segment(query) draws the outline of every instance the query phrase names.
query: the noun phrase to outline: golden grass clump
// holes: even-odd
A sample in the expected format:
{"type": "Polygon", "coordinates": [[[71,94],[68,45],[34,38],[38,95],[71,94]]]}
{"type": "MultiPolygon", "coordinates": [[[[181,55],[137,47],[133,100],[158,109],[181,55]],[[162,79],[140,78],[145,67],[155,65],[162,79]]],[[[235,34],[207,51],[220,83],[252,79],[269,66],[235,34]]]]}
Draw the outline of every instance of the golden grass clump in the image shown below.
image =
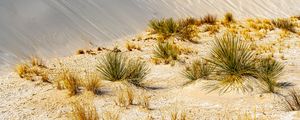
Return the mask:
{"type": "Polygon", "coordinates": [[[293,24],[289,19],[274,19],[276,20],[272,20],[272,23],[275,27],[285,30],[295,33],[296,33],[295,26],[294,22],[293,24]]]}
{"type": "Polygon", "coordinates": [[[58,80],[57,80],[60,84],[62,81],[62,86],[68,90],[70,96],[71,96],[75,95],[79,93],[79,85],[80,85],[79,83],[81,82],[74,73],[70,73],[72,72],[66,70],[62,71],[58,76],[58,80]]]}
{"type": "Polygon", "coordinates": [[[112,52],[108,53],[103,57],[102,58],[97,67],[97,69],[100,73],[101,77],[105,80],[114,81],[119,81],[124,80],[138,87],[143,87],[142,82],[145,78],[147,74],[148,74],[150,69],[148,68],[146,63],[143,61],[136,59],[128,59],[127,57],[123,56],[123,53],[119,53],[112,52]]]}
{"type": "Polygon", "coordinates": [[[127,42],[126,45],[127,50],[130,51],[134,50],[134,49],[138,50],[142,50],[141,49],[140,45],[132,43],[133,42],[127,42]]]}
{"type": "Polygon", "coordinates": [[[213,15],[209,14],[207,14],[207,15],[200,19],[200,20],[202,24],[206,24],[215,25],[217,21],[217,17],[213,15]]]}
{"type": "Polygon", "coordinates": [[[255,64],[256,62],[254,61],[255,55],[254,53],[250,51],[250,46],[242,41],[241,38],[235,35],[229,34],[224,34],[223,36],[219,37],[217,37],[213,44],[213,47],[211,51],[211,57],[207,60],[216,66],[216,72],[220,74],[220,78],[214,84],[208,85],[208,88],[212,90],[211,91],[219,89],[220,93],[224,93],[233,90],[243,91],[247,91],[252,90],[252,87],[247,84],[249,79],[253,76],[256,71],[255,68],[255,64]]]}
{"type": "Polygon", "coordinates": [[[127,87],[123,90],[118,90],[116,91],[117,95],[117,97],[115,101],[116,105],[123,107],[128,107],[130,105],[134,105],[134,101],[135,97],[136,97],[134,92],[132,88],[127,87]]]}
{"type": "Polygon", "coordinates": [[[261,29],[268,30],[273,30],[274,28],[273,24],[272,23],[269,19],[247,19],[247,25],[251,28],[252,28],[256,30],[263,30],[261,29]]]}
{"type": "Polygon", "coordinates": [[[191,17],[187,17],[189,18],[182,19],[178,21],[179,25],[179,28],[182,29],[184,27],[191,25],[200,26],[202,24],[200,19],[193,18],[191,17]]]}
{"type": "Polygon", "coordinates": [[[163,43],[164,42],[158,42],[154,49],[154,56],[155,58],[159,58],[164,60],[166,64],[170,63],[170,61],[175,60],[177,60],[180,53],[179,49],[177,45],[171,42],[167,42],[163,43]]]}
{"type": "Polygon", "coordinates": [[[92,74],[88,75],[86,80],[84,81],[84,85],[87,91],[90,91],[94,93],[95,94],[99,94],[99,90],[98,90],[102,85],[103,87],[103,84],[99,76],[100,75],[98,75],[94,73],[95,74],[92,74]]]}
{"type": "Polygon", "coordinates": [[[186,68],[183,72],[184,76],[192,81],[194,81],[198,79],[202,78],[206,79],[213,71],[215,67],[211,64],[205,61],[201,60],[197,60],[193,61],[192,65],[186,68]]]}
{"type": "Polygon", "coordinates": [[[107,111],[108,112],[104,112],[103,116],[103,120],[120,120],[120,112],[118,111],[111,112],[107,111]]]}
{"type": "Polygon", "coordinates": [[[71,115],[73,120],[98,120],[100,119],[96,110],[95,106],[90,104],[83,104],[77,101],[71,103],[72,107],[71,115]]]}
{"type": "Polygon", "coordinates": [[[165,19],[165,18],[160,20],[154,19],[149,22],[149,26],[152,30],[154,34],[158,34],[160,38],[160,39],[164,40],[167,39],[172,36],[176,34],[178,30],[179,26],[177,22],[171,18],[165,19]]]}
{"type": "Polygon", "coordinates": [[[25,75],[30,72],[30,70],[29,72],[30,66],[27,64],[17,64],[16,67],[16,72],[18,73],[19,77],[24,78],[28,75],[25,75]]]}

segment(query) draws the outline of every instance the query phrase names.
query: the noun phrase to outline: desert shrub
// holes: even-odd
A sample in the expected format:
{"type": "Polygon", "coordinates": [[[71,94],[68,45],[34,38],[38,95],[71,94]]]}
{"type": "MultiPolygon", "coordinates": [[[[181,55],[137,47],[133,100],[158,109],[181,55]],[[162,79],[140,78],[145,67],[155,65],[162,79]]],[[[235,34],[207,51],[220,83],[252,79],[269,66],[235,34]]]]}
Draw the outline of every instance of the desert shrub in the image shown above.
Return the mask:
{"type": "Polygon", "coordinates": [[[232,13],[226,13],[224,16],[224,23],[226,24],[235,22],[234,18],[232,13]]]}
{"type": "Polygon", "coordinates": [[[156,58],[160,58],[165,60],[165,63],[169,63],[172,60],[177,60],[179,53],[180,52],[177,46],[176,45],[176,44],[169,42],[164,43],[160,42],[158,42],[154,49],[154,57],[156,58]]]}
{"type": "Polygon", "coordinates": [[[259,64],[257,68],[257,73],[256,77],[261,81],[261,88],[265,91],[263,92],[278,93],[278,89],[283,88],[290,86],[291,86],[291,83],[283,82],[278,82],[278,78],[281,75],[284,68],[284,65],[283,65],[277,61],[274,60],[269,58],[263,58],[265,59],[261,59],[259,64]]]}
{"type": "Polygon", "coordinates": [[[272,20],[272,23],[275,27],[285,30],[292,32],[296,33],[294,32],[296,32],[295,29],[295,24],[293,24],[290,20],[286,19],[274,19],[276,20],[272,20]]]}
{"type": "Polygon", "coordinates": [[[213,73],[214,67],[214,66],[207,62],[205,62],[202,60],[197,60],[193,61],[192,65],[186,68],[183,73],[185,77],[193,81],[194,81],[200,78],[207,78],[211,73],[212,71],[213,73]]]}
{"type": "Polygon", "coordinates": [[[294,89],[290,89],[288,92],[288,96],[285,96],[284,99],[284,104],[283,104],[286,110],[291,111],[299,111],[300,109],[300,97],[299,90],[294,89]]]}
{"type": "Polygon", "coordinates": [[[179,25],[178,24],[176,21],[171,18],[165,19],[165,18],[160,20],[154,19],[149,22],[149,26],[153,31],[156,34],[160,35],[160,38],[161,36],[163,40],[164,40],[170,37],[175,34],[178,30],[179,25]]]}
{"type": "Polygon", "coordinates": [[[99,120],[99,117],[97,112],[95,106],[89,105],[91,104],[86,104],[84,105],[77,101],[71,103],[72,107],[71,115],[73,120],[99,120]]]}
{"type": "Polygon", "coordinates": [[[30,66],[27,64],[17,64],[15,69],[17,73],[19,76],[19,77],[23,78],[27,76],[25,75],[29,72],[30,66]]]}
{"type": "Polygon", "coordinates": [[[99,90],[98,90],[103,84],[100,78],[97,74],[90,74],[89,76],[88,74],[86,81],[85,80],[84,85],[87,91],[90,91],[94,93],[94,94],[98,94],[99,92],[99,90]]]}
{"type": "Polygon", "coordinates": [[[65,70],[59,74],[58,77],[58,81],[62,81],[63,85],[63,87],[67,89],[69,93],[70,97],[71,96],[75,95],[79,93],[79,85],[80,81],[75,74],[68,71],[69,70],[65,70]]]}
{"type": "Polygon", "coordinates": [[[133,49],[140,50],[141,50],[141,47],[138,45],[131,42],[127,42],[126,45],[126,47],[128,51],[132,51],[133,49]]]}
{"type": "Polygon", "coordinates": [[[208,86],[213,87],[212,91],[213,90],[219,89],[221,93],[223,93],[232,90],[238,90],[247,91],[251,89],[252,87],[248,85],[246,80],[248,80],[252,75],[253,77],[256,71],[255,68],[255,60],[254,62],[255,55],[254,53],[250,51],[250,46],[247,44],[243,43],[238,36],[231,34],[224,34],[224,35],[220,37],[216,37],[216,39],[213,44],[213,47],[211,51],[211,57],[207,59],[210,62],[216,66],[216,72],[220,74],[220,77],[218,81],[214,84],[208,86]]]}
{"type": "Polygon", "coordinates": [[[112,81],[116,81],[125,80],[130,83],[139,87],[141,87],[141,83],[144,79],[148,73],[149,69],[146,65],[146,63],[138,60],[132,59],[130,59],[130,60],[121,53],[109,52],[111,53],[107,53],[104,57],[103,56],[97,67],[97,69],[100,73],[102,78],[106,80],[112,81]]]}
{"type": "Polygon", "coordinates": [[[201,24],[201,20],[199,19],[194,18],[190,17],[184,19],[182,19],[178,21],[179,27],[179,29],[181,29],[187,26],[191,25],[200,26],[201,24]]]}
{"type": "Polygon", "coordinates": [[[216,24],[217,20],[217,17],[213,15],[209,14],[208,14],[202,18],[200,19],[202,20],[200,20],[202,24],[208,24],[212,25],[216,24]]]}

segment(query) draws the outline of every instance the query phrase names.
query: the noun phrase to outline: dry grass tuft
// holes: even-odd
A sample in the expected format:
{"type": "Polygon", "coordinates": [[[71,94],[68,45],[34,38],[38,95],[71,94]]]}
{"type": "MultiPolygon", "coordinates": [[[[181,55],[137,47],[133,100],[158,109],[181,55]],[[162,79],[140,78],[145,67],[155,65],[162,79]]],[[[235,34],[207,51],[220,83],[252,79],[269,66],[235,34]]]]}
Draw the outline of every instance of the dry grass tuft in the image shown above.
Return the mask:
{"type": "Polygon", "coordinates": [[[295,23],[294,25],[290,20],[286,19],[275,19],[277,20],[272,20],[272,23],[275,27],[285,30],[295,33],[296,33],[295,27],[295,23]]]}
{"type": "Polygon", "coordinates": [[[97,74],[90,74],[89,76],[88,74],[86,81],[85,80],[84,85],[87,91],[90,91],[94,93],[95,94],[99,94],[99,90],[98,90],[102,85],[103,87],[103,84],[100,78],[97,74]]]}
{"type": "Polygon", "coordinates": [[[77,55],[81,54],[85,54],[85,51],[80,49],[81,50],[77,50],[76,54],[79,54],[77,55]]]}
{"type": "Polygon", "coordinates": [[[206,24],[215,25],[217,21],[217,17],[213,15],[209,14],[208,14],[202,18],[200,19],[202,20],[200,20],[202,24],[206,24]]]}
{"type": "Polygon", "coordinates": [[[117,97],[115,101],[116,105],[123,107],[129,107],[127,106],[132,105],[134,104],[135,94],[132,88],[126,87],[126,89],[124,90],[120,90],[116,91],[117,95],[117,97]]]}
{"type": "Polygon", "coordinates": [[[75,75],[75,74],[70,72],[66,70],[65,70],[58,75],[58,80],[56,80],[60,83],[62,82],[63,85],[62,86],[68,90],[70,96],[71,96],[75,95],[79,93],[79,85],[80,81],[75,75]]]}
{"type": "Polygon", "coordinates": [[[99,118],[98,114],[94,105],[88,104],[84,104],[84,105],[81,103],[77,101],[76,102],[72,102],[71,105],[72,105],[72,109],[71,116],[72,114],[72,119],[77,120],[99,120],[99,118]]]}
{"type": "Polygon", "coordinates": [[[228,12],[228,14],[227,12],[224,16],[224,22],[223,20],[224,24],[234,23],[235,21],[234,16],[233,18],[233,14],[228,12]]]}
{"type": "Polygon", "coordinates": [[[29,68],[31,67],[27,64],[17,64],[16,67],[16,72],[18,73],[19,77],[24,78],[25,78],[27,73],[29,73],[29,68]]]}
{"type": "Polygon", "coordinates": [[[141,50],[141,47],[138,45],[131,42],[127,42],[126,45],[127,50],[130,51],[135,50],[133,49],[140,50],[141,50]]]}
{"type": "Polygon", "coordinates": [[[115,111],[113,112],[105,112],[103,116],[103,120],[120,120],[120,114],[119,116],[120,112],[119,111],[115,111]]]}
{"type": "Polygon", "coordinates": [[[209,34],[214,34],[219,32],[220,27],[217,25],[209,25],[205,27],[204,32],[209,32],[209,34]]]}
{"type": "Polygon", "coordinates": [[[178,33],[178,36],[180,40],[186,41],[186,40],[191,42],[194,43],[198,43],[200,42],[195,39],[199,38],[198,32],[199,34],[199,30],[198,26],[194,25],[188,25],[184,27],[182,27],[178,33]]]}

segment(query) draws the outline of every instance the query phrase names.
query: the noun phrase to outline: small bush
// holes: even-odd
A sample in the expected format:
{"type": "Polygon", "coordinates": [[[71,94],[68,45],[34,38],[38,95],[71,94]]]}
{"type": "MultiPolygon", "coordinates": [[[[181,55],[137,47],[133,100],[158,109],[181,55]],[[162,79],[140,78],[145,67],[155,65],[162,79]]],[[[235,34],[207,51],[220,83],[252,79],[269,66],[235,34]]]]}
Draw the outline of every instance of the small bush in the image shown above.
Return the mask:
{"type": "Polygon", "coordinates": [[[209,63],[205,62],[202,60],[197,60],[193,62],[191,66],[186,68],[187,69],[183,72],[185,76],[185,77],[193,81],[194,81],[200,78],[207,78],[211,73],[212,71],[213,73],[214,67],[214,66],[209,63]]]}
{"type": "Polygon", "coordinates": [[[148,73],[149,69],[146,65],[146,63],[138,60],[130,59],[130,60],[121,53],[110,52],[103,57],[99,63],[99,64],[97,67],[97,69],[100,73],[102,78],[106,80],[112,81],[116,81],[125,80],[130,83],[139,87],[142,87],[142,82],[148,73]]]}
{"type": "Polygon", "coordinates": [[[258,71],[256,77],[262,82],[261,86],[264,91],[264,92],[277,93],[278,93],[278,89],[283,88],[284,88],[291,85],[290,83],[282,83],[278,82],[278,77],[281,75],[284,68],[284,65],[276,61],[269,58],[265,58],[261,60],[257,68],[258,71]]]}
{"type": "Polygon", "coordinates": [[[290,20],[286,19],[275,19],[277,20],[272,20],[272,23],[275,27],[285,30],[295,33],[296,32],[295,29],[295,24],[293,24],[290,20]]]}
{"type": "Polygon", "coordinates": [[[58,81],[62,81],[64,88],[65,88],[69,91],[69,95],[71,96],[75,95],[79,93],[79,82],[80,82],[78,78],[74,75],[76,74],[70,72],[66,70],[64,70],[58,77],[58,81]]]}
{"type": "Polygon", "coordinates": [[[189,18],[182,19],[178,21],[179,27],[179,29],[181,29],[187,26],[191,25],[200,26],[201,24],[201,20],[200,19],[196,19],[191,17],[187,17],[189,18]]]}
{"type": "Polygon", "coordinates": [[[178,24],[176,21],[171,18],[167,19],[162,19],[160,20],[154,19],[149,22],[149,26],[153,31],[156,34],[160,35],[160,38],[161,36],[163,40],[164,40],[174,35],[178,30],[179,25],[178,24]]]}
{"type": "Polygon", "coordinates": [[[26,64],[18,64],[16,67],[16,71],[19,76],[19,77],[23,78],[27,76],[26,75],[29,71],[30,66],[26,64]]]}
{"type": "Polygon", "coordinates": [[[202,18],[200,19],[202,20],[200,20],[202,24],[208,24],[212,25],[216,24],[217,20],[217,17],[213,15],[209,14],[208,14],[202,18]]]}
{"type": "Polygon", "coordinates": [[[219,28],[221,28],[217,25],[210,25],[205,27],[204,32],[209,32],[209,34],[214,34],[218,32],[219,32],[219,28]]]}
{"type": "Polygon", "coordinates": [[[127,50],[130,51],[135,50],[133,49],[140,50],[141,50],[141,47],[138,45],[131,42],[127,42],[126,45],[127,50]]]}
{"type": "Polygon", "coordinates": [[[71,111],[72,119],[77,120],[99,120],[99,117],[95,107],[91,105],[83,105],[77,101],[78,102],[73,102],[71,103],[72,107],[72,113],[71,111]]]}
{"type": "Polygon", "coordinates": [[[155,47],[154,52],[154,57],[156,58],[160,58],[165,60],[165,63],[169,63],[171,59],[172,60],[177,60],[179,53],[180,52],[178,48],[174,43],[168,42],[164,43],[160,42],[159,41],[155,47]]]}
{"type": "Polygon", "coordinates": [[[253,88],[246,83],[246,80],[250,79],[248,78],[254,75],[256,71],[255,68],[255,60],[254,62],[255,55],[254,53],[250,51],[250,46],[242,42],[238,36],[230,34],[225,34],[221,37],[217,37],[215,41],[214,40],[214,45],[211,51],[211,57],[207,60],[216,66],[216,72],[220,74],[220,78],[217,83],[212,85],[213,89],[212,90],[220,89],[220,92],[223,93],[232,90],[240,90],[247,91],[251,89],[253,88]]]}

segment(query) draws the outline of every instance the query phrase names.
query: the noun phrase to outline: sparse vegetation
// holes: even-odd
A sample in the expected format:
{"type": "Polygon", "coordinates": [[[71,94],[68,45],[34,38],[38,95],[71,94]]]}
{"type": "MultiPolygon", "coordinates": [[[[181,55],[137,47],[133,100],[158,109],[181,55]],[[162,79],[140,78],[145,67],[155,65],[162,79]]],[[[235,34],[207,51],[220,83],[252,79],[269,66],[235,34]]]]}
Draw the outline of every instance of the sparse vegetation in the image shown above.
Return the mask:
{"type": "Polygon", "coordinates": [[[154,52],[154,57],[157,58],[163,59],[167,65],[171,60],[176,60],[178,59],[179,51],[178,46],[177,48],[176,44],[169,42],[164,43],[160,42],[159,41],[155,47],[154,52]]]}
{"type": "Polygon", "coordinates": [[[247,84],[246,80],[247,80],[256,73],[255,66],[255,60],[254,62],[255,55],[254,53],[250,51],[250,46],[242,42],[238,36],[230,34],[224,34],[223,36],[219,37],[216,38],[213,45],[214,45],[211,52],[211,57],[207,60],[216,66],[216,72],[220,73],[220,77],[218,81],[214,84],[208,86],[213,88],[211,89],[214,90],[219,89],[221,94],[222,93],[232,90],[238,90],[247,91],[253,88],[247,84]]]}
{"type": "Polygon", "coordinates": [[[95,107],[93,105],[87,104],[83,105],[83,104],[77,101],[71,103],[72,107],[72,113],[71,111],[72,119],[75,120],[99,120],[99,117],[95,107]]]}
{"type": "Polygon", "coordinates": [[[143,62],[139,60],[130,59],[130,60],[121,53],[109,52],[111,53],[107,53],[99,62],[99,66],[98,64],[97,69],[100,73],[102,78],[106,80],[113,81],[118,81],[125,80],[130,83],[137,86],[138,87],[142,87],[142,82],[148,73],[148,72],[150,69],[146,66],[145,62],[143,62]]]}
{"type": "Polygon", "coordinates": [[[275,27],[285,30],[295,33],[296,33],[294,26],[295,28],[295,24],[293,24],[290,20],[286,19],[274,19],[276,20],[272,20],[272,23],[275,27]]]}
{"type": "Polygon", "coordinates": [[[202,20],[200,20],[202,24],[206,24],[215,25],[217,21],[217,17],[213,15],[209,14],[208,14],[202,18],[200,19],[202,20]]]}
{"type": "Polygon", "coordinates": [[[189,80],[194,81],[200,78],[207,78],[211,73],[212,71],[213,73],[214,67],[214,66],[207,62],[202,60],[196,60],[194,61],[193,61],[192,65],[186,68],[183,73],[184,74],[186,78],[191,79],[189,80]]]}
{"type": "Polygon", "coordinates": [[[132,105],[134,104],[135,94],[133,90],[131,89],[133,88],[126,87],[125,90],[120,90],[116,91],[117,95],[117,97],[115,101],[116,105],[123,107],[129,107],[127,106],[132,105]]]}
{"type": "Polygon", "coordinates": [[[141,47],[138,45],[131,42],[127,42],[126,45],[127,50],[130,51],[135,50],[133,49],[140,50],[141,50],[141,47]]]}
{"type": "Polygon", "coordinates": [[[195,39],[198,38],[199,38],[198,32],[199,34],[199,28],[195,25],[189,25],[187,26],[186,26],[181,29],[180,30],[178,34],[179,39],[185,41],[187,40],[194,43],[197,43],[200,42],[195,39]]]}

